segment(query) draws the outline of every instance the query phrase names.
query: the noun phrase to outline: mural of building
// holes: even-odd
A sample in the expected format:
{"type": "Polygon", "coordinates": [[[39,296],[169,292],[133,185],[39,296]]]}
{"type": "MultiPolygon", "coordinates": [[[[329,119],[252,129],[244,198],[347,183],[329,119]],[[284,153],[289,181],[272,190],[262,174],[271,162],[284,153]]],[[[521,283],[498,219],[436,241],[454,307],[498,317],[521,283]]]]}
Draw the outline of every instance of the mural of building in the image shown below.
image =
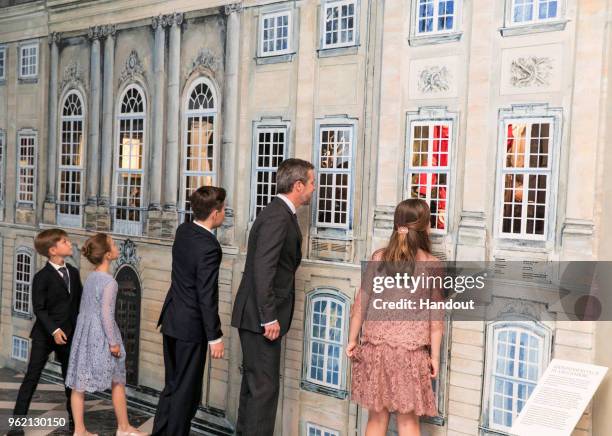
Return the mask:
{"type": "MultiPolygon", "coordinates": [[[[362,435],[368,414],[349,401],[350,367],[344,353],[350,305],[359,286],[360,264],[390,236],[394,206],[403,198],[419,196],[431,203],[434,251],[441,259],[523,263],[528,266],[563,260],[612,260],[612,184],[605,171],[612,163],[612,149],[606,144],[612,117],[612,93],[609,88],[612,66],[612,0],[249,0],[233,4],[223,0],[112,0],[0,0],[0,248],[1,252],[0,365],[25,370],[32,321],[31,278],[45,261],[33,251],[33,238],[40,229],[62,226],[79,248],[93,231],[110,232],[122,245],[115,273],[121,288],[117,311],[128,353],[129,395],[144,407],[154,406],[163,384],[162,338],[155,325],[169,285],[172,237],[177,224],[190,218],[188,195],[201,184],[221,185],[228,190],[226,223],[217,233],[224,250],[220,288],[220,308],[226,343],[226,358],[208,364],[195,428],[215,434],[231,434],[238,406],[241,354],[237,333],[229,325],[232,301],[241,278],[249,229],[256,215],[274,194],[275,167],[286,157],[299,157],[315,163],[318,185],[311,207],[297,213],[304,236],[304,260],[298,274],[294,325],[285,338],[277,430],[278,435],[362,435]]],[[[510,290],[498,299],[499,318],[489,322],[450,321],[445,337],[442,371],[435,383],[440,415],[422,424],[430,435],[504,434],[552,357],[611,366],[611,323],[564,321],[562,311],[541,301],[524,301],[510,290]],[[528,358],[509,350],[521,345],[529,349],[528,358]],[[528,376],[507,368],[529,366],[528,376]],[[543,314],[554,321],[533,321],[543,314]]],[[[579,423],[574,436],[612,434],[612,383],[608,377],[579,423]]],[[[92,267],[75,252],[72,260],[86,277],[92,267]]],[[[58,373],[53,360],[47,371],[58,373]]]]}

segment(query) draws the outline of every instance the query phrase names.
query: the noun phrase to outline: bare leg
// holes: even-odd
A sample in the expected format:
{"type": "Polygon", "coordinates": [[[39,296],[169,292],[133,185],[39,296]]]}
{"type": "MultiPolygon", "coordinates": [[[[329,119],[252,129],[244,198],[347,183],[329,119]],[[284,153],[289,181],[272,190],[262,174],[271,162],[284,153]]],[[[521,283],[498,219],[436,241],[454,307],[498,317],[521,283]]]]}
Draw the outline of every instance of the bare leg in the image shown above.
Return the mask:
{"type": "Polygon", "coordinates": [[[87,432],[84,421],[84,392],[80,392],[73,389],[71,393],[71,398],[70,398],[73,417],[74,422],[75,426],[75,433],[81,435],[87,434],[87,432]]]}
{"type": "Polygon", "coordinates": [[[420,436],[420,429],[419,420],[415,413],[411,412],[406,414],[397,414],[397,424],[398,428],[399,436],[420,436]]]}
{"type": "Polygon", "coordinates": [[[366,436],[385,436],[387,431],[389,419],[389,412],[385,409],[381,410],[383,411],[378,412],[371,410],[368,411],[368,421],[366,431],[366,436]]]}
{"type": "Polygon", "coordinates": [[[118,383],[112,383],[112,400],[118,425],[119,431],[124,432],[139,432],[136,428],[130,426],[128,417],[126,396],[125,389],[125,385],[118,383]]]}

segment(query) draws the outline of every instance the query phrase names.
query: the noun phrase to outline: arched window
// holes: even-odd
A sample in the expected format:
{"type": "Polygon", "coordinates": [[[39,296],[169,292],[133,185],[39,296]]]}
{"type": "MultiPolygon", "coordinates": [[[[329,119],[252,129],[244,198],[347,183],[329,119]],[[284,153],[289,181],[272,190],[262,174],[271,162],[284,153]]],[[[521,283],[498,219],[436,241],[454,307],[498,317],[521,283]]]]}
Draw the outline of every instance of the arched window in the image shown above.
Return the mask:
{"type": "Polygon", "coordinates": [[[114,206],[114,223],[113,230],[118,233],[137,235],[141,233],[142,229],[144,162],[146,104],[143,90],[135,85],[130,85],[121,96],[117,122],[118,131],[115,167],[114,206]]]}
{"type": "Polygon", "coordinates": [[[65,98],[62,108],[60,130],[61,146],[59,152],[59,196],[57,205],[57,221],[59,225],[80,227],[81,223],[83,199],[83,137],[84,113],[82,99],[76,91],[70,91],[65,98]]]}
{"type": "Polygon", "coordinates": [[[20,248],[16,251],[13,288],[14,293],[13,304],[13,309],[15,313],[25,315],[31,315],[31,290],[33,274],[33,256],[29,249],[24,248],[20,248]]]}
{"type": "Polygon", "coordinates": [[[207,79],[202,78],[193,83],[186,99],[183,156],[182,166],[183,170],[180,206],[180,210],[183,221],[191,221],[191,209],[189,199],[190,195],[201,186],[215,184],[217,177],[216,171],[217,159],[217,138],[216,127],[217,107],[214,89],[207,79]]]}
{"type": "Polygon", "coordinates": [[[342,398],[346,397],[346,371],[347,365],[345,353],[345,347],[348,321],[347,300],[340,292],[330,289],[318,289],[307,295],[306,314],[305,349],[304,356],[303,387],[342,398]]]}
{"type": "Polygon", "coordinates": [[[485,394],[482,398],[487,398],[487,404],[483,404],[483,423],[485,427],[500,431],[509,431],[547,366],[550,360],[552,337],[550,329],[538,322],[532,321],[497,321],[489,324],[487,338],[487,353],[485,379],[485,394]]]}

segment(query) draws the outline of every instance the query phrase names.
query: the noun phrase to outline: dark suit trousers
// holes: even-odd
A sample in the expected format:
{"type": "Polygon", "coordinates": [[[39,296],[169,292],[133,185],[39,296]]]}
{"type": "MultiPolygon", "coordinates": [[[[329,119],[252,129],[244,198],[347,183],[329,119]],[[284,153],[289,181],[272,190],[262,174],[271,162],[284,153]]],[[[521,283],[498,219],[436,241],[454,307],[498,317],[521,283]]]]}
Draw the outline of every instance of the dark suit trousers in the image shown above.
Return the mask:
{"type": "Polygon", "coordinates": [[[153,435],[160,436],[187,436],[190,431],[191,421],[195,415],[198,406],[201,401],[203,377],[206,355],[207,343],[186,342],[163,334],[163,347],[165,371],[165,385],[160,397],[154,421],[153,435]]]}
{"type": "MultiPolygon", "coordinates": [[[[65,381],[68,366],[70,351],[70,341],[65,345],[57,345],[52,339],[48,340],[33,339],[32,344],[30,358],[26,374],[19,390],[13,414],[16,416],[21,415],[27,415],[33,395],[36,389],[45,365],[51,352],[55,351],[57,360],[60,361],[62,377],[65,381]]],[[[70,401],[71,389],[65,387],[65,392],[67,399],[66,406],[70,417],[72,415],[70,401]]]]}
{"type": "Polygon", "coordinates": [[[274,341],[269,341],[260,333],[255,333],[239,328],[239,333],[243,356],[243,369],[237,425],[236,430],[238,435],[247,436],[273,436],[275,423],[279,391],[280,362],[281,352],[281,337],[274,341]]]}

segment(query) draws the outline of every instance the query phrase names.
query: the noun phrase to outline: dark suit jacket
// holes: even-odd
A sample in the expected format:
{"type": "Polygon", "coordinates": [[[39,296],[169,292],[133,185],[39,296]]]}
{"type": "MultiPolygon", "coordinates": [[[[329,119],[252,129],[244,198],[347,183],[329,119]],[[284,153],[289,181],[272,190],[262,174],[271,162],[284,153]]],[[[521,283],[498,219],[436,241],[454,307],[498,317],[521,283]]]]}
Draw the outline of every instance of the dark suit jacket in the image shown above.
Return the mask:
{"type": "Polygon", "coordinates": [[[217,339],[222,336],[221,324],[218,312],[218,285],[219,269],[222,257],[222,249],[215,236],[210,232],[194,223],[190,222],[181,224],[177,229],[172,250],[172,262],[171,285],[162,308],[158,324],[162,326],[161,333],[188,342],[203,342],[217,339]]]}
{"type": "Polygon", "coordinates": [[[48,261],[45,266],[34,275],[32,286],[32,297],[33,309],[36,319],[30,335],[31,339],[44,340],[51,340],[54,331],[59,327],[70,339],[76,325],[82,293],[82,284],[78,269],[66,263],[70,279],[70,293],[60,274],[48,261]]]}
{"type": "Polygon", "coordinates": [[[275,197],[265,209],[261,211],[254,223],[250,232],[244,273],[235,299],[231,326],[263,334],[262,324],[278,319],[282,336],[289,330],[293,316],[295,293],[295,273],[301,262],[301,248],[302,236],[297,220],[289,207],[282,199],[275,197]]]}

